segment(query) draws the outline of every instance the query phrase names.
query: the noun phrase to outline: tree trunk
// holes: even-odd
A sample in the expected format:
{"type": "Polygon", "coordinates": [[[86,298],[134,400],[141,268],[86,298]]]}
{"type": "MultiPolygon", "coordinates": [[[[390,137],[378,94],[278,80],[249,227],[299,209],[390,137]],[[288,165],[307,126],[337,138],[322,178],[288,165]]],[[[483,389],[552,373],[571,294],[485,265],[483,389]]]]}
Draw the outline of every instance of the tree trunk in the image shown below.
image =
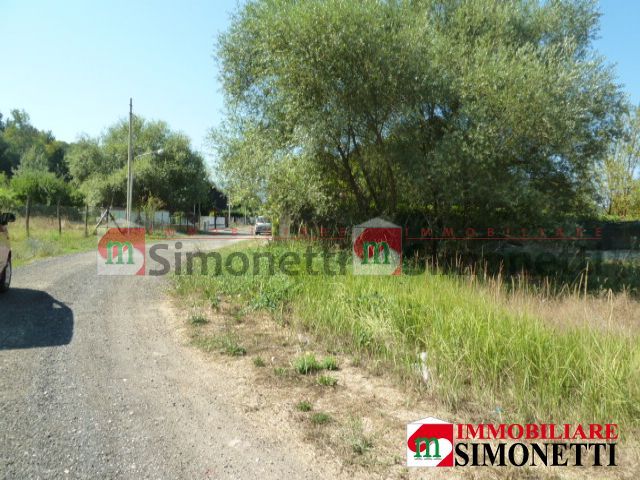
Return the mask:
{"type": "Polygon", "coordinates": [[[358,204],[362,212],[368,212],[369,208],[367,204],[368,203],[358,185],[354,177],[346,154],[339,144],[337,148],[340,158],[342,162],[343,173],[352,190],[358,204]]]}

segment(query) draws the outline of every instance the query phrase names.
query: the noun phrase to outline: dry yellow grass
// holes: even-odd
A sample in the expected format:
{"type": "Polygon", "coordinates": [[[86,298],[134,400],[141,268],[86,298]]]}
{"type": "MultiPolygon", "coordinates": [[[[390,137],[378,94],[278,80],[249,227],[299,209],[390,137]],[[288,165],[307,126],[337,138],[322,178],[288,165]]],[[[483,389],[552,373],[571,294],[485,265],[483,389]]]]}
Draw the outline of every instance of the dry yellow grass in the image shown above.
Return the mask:
{"type": "Polygon", "coordinates": [[[59,235],[57,218],[52,217],[31,217],[30,222],[30,234],[27,238],[25,218],[20,218],[9,226],[14,265],[18,266],[38,258],[42,258],[70,253],[88,251],[96,247],[96,238],[91,233],[91,226],[89,230],[89,236],[85,237],[84,224],[80,223],[70,222],[63,218],[62,223],[62,233],[59,235]]]}

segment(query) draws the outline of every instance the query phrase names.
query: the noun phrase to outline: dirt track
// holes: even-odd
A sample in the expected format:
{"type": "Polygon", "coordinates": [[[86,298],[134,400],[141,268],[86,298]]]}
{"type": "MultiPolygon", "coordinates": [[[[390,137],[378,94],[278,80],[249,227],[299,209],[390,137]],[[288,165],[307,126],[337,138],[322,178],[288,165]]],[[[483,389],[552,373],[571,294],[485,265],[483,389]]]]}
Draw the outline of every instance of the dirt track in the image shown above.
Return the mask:
{"type": "Polygon", "coordinates": [[[220,377],[199,360],[197,354],[176,337],[176,320],[167,308],[166,294],[170,284],[165,278],[97,276],[95,252],[41,261],[15,270],[13,289],[0,298],[0,478],[254,478],[275,479],[336,477],[326,466],[315,468],[313,459],[283,438],[274,438],[265,426],[253,424],[225,397],[225,391],[232,386],[233,379],[220,377]]]}

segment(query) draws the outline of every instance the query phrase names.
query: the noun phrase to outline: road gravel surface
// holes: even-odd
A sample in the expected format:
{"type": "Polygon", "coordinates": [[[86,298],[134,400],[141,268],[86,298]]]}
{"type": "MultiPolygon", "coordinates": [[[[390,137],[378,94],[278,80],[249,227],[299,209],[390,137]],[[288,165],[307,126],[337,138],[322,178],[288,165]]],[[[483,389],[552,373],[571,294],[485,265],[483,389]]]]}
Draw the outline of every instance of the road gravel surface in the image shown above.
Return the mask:
{"type": "MultiPolygon", "coordinates": [[[[15,270],[12,289],[0,297],[0,479],[88,478],[175,479],[183,478],[264,479],[326,478],[334,476],[316,466],[311,458],[260,425],[252,424],[224,395],[234,382],[213,372],[188,345],[175,339],[176,321],[166,301],[172,283],[165,277],[97,276],[95,252],[39,261],[15,270]]],[[[211,239],[206,246],[212,248],[229,243],[211,239]]]]}

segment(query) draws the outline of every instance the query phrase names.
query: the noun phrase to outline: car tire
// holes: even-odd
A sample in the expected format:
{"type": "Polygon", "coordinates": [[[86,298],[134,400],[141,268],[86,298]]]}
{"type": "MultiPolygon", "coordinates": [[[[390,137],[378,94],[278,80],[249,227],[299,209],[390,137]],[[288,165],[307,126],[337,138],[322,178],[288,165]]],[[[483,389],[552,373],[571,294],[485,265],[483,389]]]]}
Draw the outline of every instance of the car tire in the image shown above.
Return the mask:
{"type": "Polygon", "coordinates": [[[12,271],[11,258],[9,258],[5,267],[5,268],[0,276],[0,293],[6,292],[10,287],[12,276],[12,271]]]}

